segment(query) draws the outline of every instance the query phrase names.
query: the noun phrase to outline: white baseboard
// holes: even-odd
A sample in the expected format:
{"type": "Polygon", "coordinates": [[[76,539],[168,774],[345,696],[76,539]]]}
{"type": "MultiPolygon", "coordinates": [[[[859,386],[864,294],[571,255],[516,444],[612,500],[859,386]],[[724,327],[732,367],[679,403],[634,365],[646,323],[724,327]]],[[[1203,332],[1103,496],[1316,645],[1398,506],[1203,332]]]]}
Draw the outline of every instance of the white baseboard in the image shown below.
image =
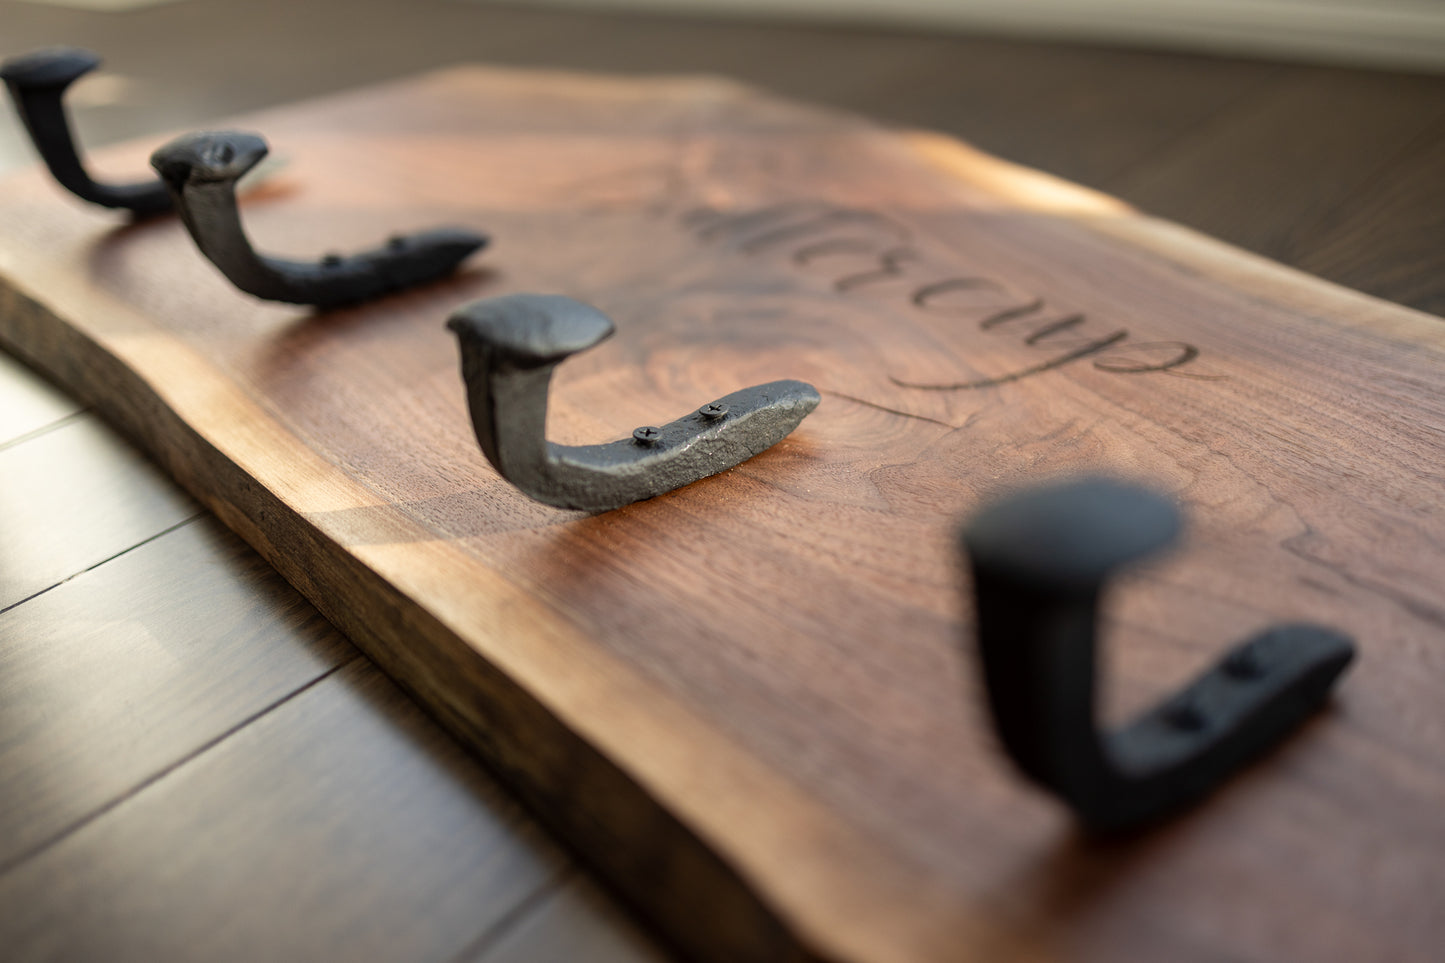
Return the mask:
{"type": "Polygon", "coordinates": [[[519,0],[542,5],[648,10],[652,12],[819,19],[836,22],[974,30],[1053,39],[1071,39],[1167,47],[1199,51],[1441,71],[1445,71],[1445,0],[519,0]]]}

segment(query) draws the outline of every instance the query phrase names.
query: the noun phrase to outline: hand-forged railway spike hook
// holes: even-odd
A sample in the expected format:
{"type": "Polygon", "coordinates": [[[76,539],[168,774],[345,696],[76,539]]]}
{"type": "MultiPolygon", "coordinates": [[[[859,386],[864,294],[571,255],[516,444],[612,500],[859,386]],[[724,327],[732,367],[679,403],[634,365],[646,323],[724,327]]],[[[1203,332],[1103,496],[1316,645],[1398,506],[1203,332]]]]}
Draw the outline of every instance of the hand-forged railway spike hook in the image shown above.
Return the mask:
{"type": "Polygon", "coordinates": [[[5,81],[20,117],[38,153],[57,182],[82,199],[105,207],[129,210],[141,218],[170,211],[173,202],[165,185],[159,180],[128,184],[102,184],[91,178],[80,157],[63,102],[64,93],[73,82],[99,65],[101,59],[91,52],[75,48],[55,47],[8,59],[0,67],[0,77],[5,81]]]}
{"type": "Polygon", "coordinates": [[[544,438],[548,392],[553,369],[567,357],[597,344],[615,332],[613,322],[597,309],[564,296],[519,294],[474,302],[453,313],[447,325],[458,337],[473,427],[485,456],[503,477],[534,499],[558,507],[601,512],[659,495],[735,466],[784,439],[818,404],[821,396],[811,385],[789,379],[738,390],[662,427],[639,427],[630,438],[604,444],[576,447],[553,444],[544,438]]]}
{"type": "Polygon", "coordinates": [[[235,190],[237,181],[265,157],[269,148],[261,136],[239,132],[201,132],[183,136],[154,151],[151,161],[170,191],[183,220],[198,248],[237,287],[259,298],[326,308],[356,303],[431,281],[452,272],[464,259],[488,242],[488,237],[469,230],[448,228],[392,238],[382,247],[346,256],[330,255],[315,263],[282,260],[258,254],[247,239],[240,221],[235,190]]]}
{"type": "Polygon", "coordinates": [[[1110,570],[1164,547],[1179,530],[1179,511],[1162,496],[1111,480],[1087,479],[1025,491],[986,508],[963,529],[961,541],[972,562],[977,607],[978,643],[992,716],[1007,752],[1028,777],[1064,798],[1089,829],[1100,832],[1122,831],[1148,823],[1204,795],[1244,763],[1269,749],[1316,710],[1354,655],[1352,640],[1330,629],[1302,624],[1276,625],[1241,644],[1179,692],[1116,731],[1099,732],[1095,714],[1095,638],[1098,599],[1110,570]]]}

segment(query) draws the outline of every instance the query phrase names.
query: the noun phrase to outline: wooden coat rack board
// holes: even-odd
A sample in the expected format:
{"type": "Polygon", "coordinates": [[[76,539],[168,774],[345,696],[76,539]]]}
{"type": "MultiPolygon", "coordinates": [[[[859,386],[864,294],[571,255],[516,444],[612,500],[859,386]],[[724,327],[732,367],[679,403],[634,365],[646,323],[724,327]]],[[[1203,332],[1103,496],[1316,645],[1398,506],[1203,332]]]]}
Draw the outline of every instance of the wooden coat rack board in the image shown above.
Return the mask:
{"type": "MultiPolygon", "coordinates": [[[[0,184],[0,340],[120,425],[505,777],[530,804],[683,949],[704,959],[955,960],[1437,959],[1445,940],[1445,495],[1445,326],[1437,319],[1334,287],[1145,216],[1116,201],[924,133],[897,132],[711,79],[620,79],[465,68],[243,118],[227,125],[262,132],[291,165],[245,199],[243,213],[258,249],[306,258],[442,223],[483,229],[495,243],[453,279],[358,307],[323,313],[257,301],[230,288],[171,216],[133,224],[70,199],[35,170],[0,184]],[[988,495],[1079,469],[1142,480],[1174,495],[1192,520],[1182,550],[1124,583],[1108,603],[1109,715],[1132,714],[1265,623],[1309,618],[1355,635],[1361,656],[1327,711],[1191,812],[1143,836],[1103,843],[1079,834],[1065,809],[1021,781],[997,749],[982,702],[956,527],[988,495]],[[818,386],[823,404],[783,443],[724,475],[600,516],[533,504],[496,475],[474,442],[446,315],[469,299],[520,291],[562,293],[595,304],[618,321],[617,337],[563,364],[553,389],[550,437],[575,445],[619,438],[749,384],[794,377],[818,386]]],[[[145,170],[154,139],[99,153],[96,166],[117,179],[145,170]]]]}

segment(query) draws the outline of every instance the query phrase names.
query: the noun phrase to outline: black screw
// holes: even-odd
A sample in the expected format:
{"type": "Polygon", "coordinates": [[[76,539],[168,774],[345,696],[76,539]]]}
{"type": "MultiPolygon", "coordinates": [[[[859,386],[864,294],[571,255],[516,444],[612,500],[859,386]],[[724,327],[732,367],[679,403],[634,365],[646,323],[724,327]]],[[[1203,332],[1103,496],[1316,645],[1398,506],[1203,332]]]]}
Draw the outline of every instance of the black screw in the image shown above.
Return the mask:
{"type": "Polygon", "coordinates": [[[321,264],[326,267],[336,267],[341,265],[343,258],[340,254],[330,253],[321,258],[321,264]]]}
{"type": "Polygon", "coordinates": [[[1165,708],[1162,715],[1165,722],[1174,728],[1185,731],[1200,731],[1207,725],[1207,718],[1197,700],[1188,693],[1177,698],[1165,708]]]}
{"type": "Polygon", "coordinates": [[[407,238],[402,235],[393,235],[386,241],[387,248],[393,251],[399,251],[405,249],[407,245],[407,238]]]}
{"type": "Polygon", "coordinates": [[[723,417],[728,413],[729,409],[727,405],[722,403],[714,402],[700,408],[698,412],[703,418],[710,420],[715,420],[723,417]]]}
{"type": "Polygon", "coordinates": [[[633,438],[637,443],[648,446],[655,445],[661,437],[661,433],[658,428],[649,426],[636,428],[633,433],[633,438]]]}
{"type": "Polygon", "coordinates": [[[1226,675],[1238,680],[1256,679],[1265,674],[1267,665],[1258,645],[1247,645],[1234,651],[1224,660],[1222,668],[1226,675]]]}

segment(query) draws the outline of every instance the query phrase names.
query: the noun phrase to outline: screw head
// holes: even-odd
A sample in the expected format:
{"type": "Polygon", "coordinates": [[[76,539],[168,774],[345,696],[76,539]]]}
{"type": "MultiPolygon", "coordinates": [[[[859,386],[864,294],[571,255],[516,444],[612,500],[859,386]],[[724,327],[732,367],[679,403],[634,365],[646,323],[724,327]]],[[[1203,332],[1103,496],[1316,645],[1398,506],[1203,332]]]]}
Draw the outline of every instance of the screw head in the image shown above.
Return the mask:
{"type": "Polygon", "coordinates": [[[388,238],[386,244],[387,248],[392,251],[401,251],[407,247],[408,241],[406,237],[396,233],[388,238]]]}
{"type": "Polygon", "coordinates": [[[1194,732],[1204,729],[1208,721],[1206,715],[1197,699],[1185,694],[1172,702],[1162,711],[1163,720],[1172,727],[1181,731],[1194,732]]]}
{"type": "Polygon", "coordinates": [[[704,418],[710,420],[715,420],[723,417],[728,413],[729,409],[727,405],[722,403],[715,402],[706,405],[698,410],[698,414],[704,418]]]}
{"type": "Polygon", "coordinates": [[[1229,654],[1224,661],[1222,667],[1226,675],[1238,680],[1254,679],[1264,675],[1267,668],[1267,660],[1263,658],[1256,645],[1247,645],[1229,654]]]}
{"type": "Polygon", "coordinates": [[[633,436],[634,441],[640,444],[649,446],[654,445],[661,439],[661,433],[658,428],[650,426],[645,426],[634,429],[633,436]]]}
{"type": "Polygon", "coordinates": [[[322,257],[320,263],[326,267],[337,267],[342,263],[343,259],[341,255],[334,253],[328,253],[322,257]]]}

